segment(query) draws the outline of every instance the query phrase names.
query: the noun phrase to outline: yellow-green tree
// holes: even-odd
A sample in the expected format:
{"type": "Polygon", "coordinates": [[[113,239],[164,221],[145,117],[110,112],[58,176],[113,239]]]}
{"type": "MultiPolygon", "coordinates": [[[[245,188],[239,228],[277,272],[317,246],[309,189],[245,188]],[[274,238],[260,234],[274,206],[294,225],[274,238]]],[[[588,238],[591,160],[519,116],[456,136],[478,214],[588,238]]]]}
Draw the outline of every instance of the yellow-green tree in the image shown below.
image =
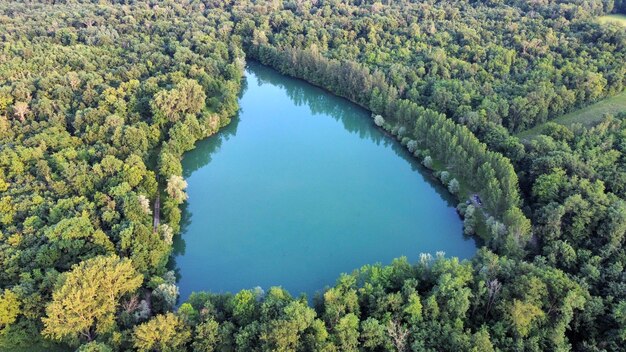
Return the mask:
{"type": "Polygon", "coordinates": [[[260,340],[265,343],[265,350],[279,352],[298,351],[298,346],[302,334],[306,329],[310,327],[314,320],[316,314],[314,310],[309,307],[304,303],[300,301],[293,301],[286,306],[283,310],[283,316],[279,319],[274,319],[262,328],[260,340]]]}
{"type": "Polygon", "coordinates": [[[20,312],[20,302],[18,296],[13,292],[7,289],[5,289],[3,293],[0,293],[0,332],[5,328],[14,323],[17,317],[20,312]]]}
{"type": "Polygon", "coordinates": [[[520,337],[524,337],[528,335],[535,321],[543,317],[545,313],[540,308],[530,303],[528,303],[515,299],[509,310],[509,319],[516,332],[520,337]]]}
{"type": "Polygon", "coordinates": [[[149,321],[134,328],[133,339],[133,344],[136,349],[141,352],[145,351],[174,352],[185,350],[185,346],[189,341],[191,337],[191,333],[189,329],[179,317],[171,313],[163,315],[158,315],[149,321]]]}
{"type": "Polygon", "coordinates": [[[130,259],[121,259],[115,255],[94,257],[74,266],[71,271],[62,276],[59,285],[53,293],[52,301],[46,308],[46,317],[42,319],[44,324],[43,335],[48,338],[74,343],[81,339],[91,341],[97,333],[107,332],[114,326],[115,314],[120,298],[126,294],[136,291],[143,281],[143,276],[136,271],[130,259]]]}
{"type": "Polygon", "coordinates": [[[493,352],[494,348],[491,342],[489,334],[486,327],[482,327],[482,328],[472,335],[472,343],[471,352],[493,352]]]}
{"type": "Polygon", "coordinates": [[[203,352],[213,352],[215,348],[219,341],[219,323],[214,320],[210,318],[208,320],[197,325],[195,329],[195,337],[193,342],[192,347],[194,351],[203,352]]]}

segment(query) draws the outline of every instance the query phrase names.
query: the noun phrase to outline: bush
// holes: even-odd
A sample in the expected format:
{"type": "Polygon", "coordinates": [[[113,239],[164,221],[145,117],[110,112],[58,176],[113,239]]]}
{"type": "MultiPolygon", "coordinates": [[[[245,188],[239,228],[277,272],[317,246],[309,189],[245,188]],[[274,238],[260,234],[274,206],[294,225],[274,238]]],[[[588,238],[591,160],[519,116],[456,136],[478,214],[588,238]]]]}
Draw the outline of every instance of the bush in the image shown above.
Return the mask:
{"type": "Polygon", "coordinates": [[[460,185],[457,179],[455,178],[454,178],[449,182],[448,187],[449,192],[453,194],[457,194],[460,190],[460,185]]]}
{"type": "Polygon", "coordinates": [[[179,293],[178,287],[174,284],[170,283],[163,283],[156,287],[156,288],[153,292],[152,299],[153,297],[153,307],[155,311],[160,312],[164,312],[171,311],[175,306],[179,293]]]}
{"type": "Polygon", "coordinates": [[[475,233],[476,222],[475,213],[475,208],[473,205],[469,205],[466,210],[464,216],[464,233],[467,235],[471,235],[475,233]]]}
{"type": "Polygon", "coordinates": [[[431,157],[430,156],[426,156],[423,161],[422,164],[427,168],[432,169],[433,162],[431,157]]]}
{"type": "Polygon", "coordinates": [[[417,141],[413,140],[410,140],[406,145],[409,152],[413,153],[417,151],[417,141]]]}
{"type": "Polygon", "coordinates": [[[448,171],[443,171],[439,174],[439,178],[444,185],[447,185],[450,176],[448,171]]]}
{"type": "Polygon", "coordinates": [[[385,122],[384,118],[380,115],[375,115],[374,118],[374,122],[376,126],[381,127],[385,124],[385,122]]]}
{"type": "Polygon", "coordinates": [[[470,205],[465,202],[462,202],[458,204],[456,208],[458,212],[461,216],[462,217],[464,217],[468,206],[470,205]]]}

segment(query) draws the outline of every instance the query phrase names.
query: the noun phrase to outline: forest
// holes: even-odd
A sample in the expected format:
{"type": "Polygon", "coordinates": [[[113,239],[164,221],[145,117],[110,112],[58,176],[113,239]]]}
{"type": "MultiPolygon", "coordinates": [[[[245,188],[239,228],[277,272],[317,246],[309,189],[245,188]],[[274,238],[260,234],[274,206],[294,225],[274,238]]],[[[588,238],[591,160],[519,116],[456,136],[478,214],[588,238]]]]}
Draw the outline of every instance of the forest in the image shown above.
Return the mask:
{"type": "Polygon", "coordinates": [[[626,88],[626,27],[597,21],[598,16],[626,12],[624,0],[315,0],[197,0],[43,1],[0,1],[0,269],[0,351],[23,351],[621,351],[626,340],[626,112],[602,116],[594,126],[556,124],[552,119],[620,93],[626,88]],[[201,139],[208,138],[235,117],[245,63],[251,59],[330,91],[372,111],[372,122],[392,135],[440,179],[458,199],[466,233],[481,238],[483,245],[470,261],[425,253],[416,264],[400,257],[389,265],[371,264],[341,275],[334,286],[313,297],[297,296],[279,287],[222,294],[199,292],[180,303],[174,273],[168,265],[174,236],[180,236],[181,208],[187,197],[180,158],[201,139]],[[542,133],[524,142],[514,134],[542,124],[542,133]],[[485,205],[479,209],[465,202],[468,194],[478,193],[485,205]]]}

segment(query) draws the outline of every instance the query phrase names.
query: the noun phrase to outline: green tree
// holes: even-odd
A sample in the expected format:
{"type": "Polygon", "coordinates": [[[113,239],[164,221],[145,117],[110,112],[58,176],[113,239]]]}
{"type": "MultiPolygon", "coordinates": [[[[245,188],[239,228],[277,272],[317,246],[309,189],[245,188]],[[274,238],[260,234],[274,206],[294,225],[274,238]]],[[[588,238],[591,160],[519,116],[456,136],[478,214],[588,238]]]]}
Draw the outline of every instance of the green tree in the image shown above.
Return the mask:
{"type": "Polygon", "coordinates": [[[155,95],[151,103],[153,113],[159,122],[162,119],[172,122],[176,122],[181,119],[187,114],[198,114],[205,106],[206,95],[202,87],[196,80],[186,79],[178,83],[173,90],[161,90],[155,95]]]}
{"type": "Polygon", "coordinates": [[[357,351],[358,342],[359,334],[359,319],[354,313],[350,313],[339,319],[338,323],[335,327],[333,336],[336,344],[341,351],[357,351]]]}
{"type": "Polygon", "coordinates": [[[449,182],[448,187],[449,192],[453,194],[457,194],[460,190],[460,184],[456,178],[454,178],[449,182]]]}
{"type": "Polygon", "coordinates": [[[422,306],[420,296],[416,293],[411,293],[407,299],[407,303],[403,311],[406,316],[408,321],[414,324],[418,322],[422,319],[422,306]]]}
{"type": "Polygon", "coordinates": [[[194,336],[192,347],[194,351],[203,352],[214,352],[219,342],[219,323],[214,320],[210,318],[208,320],[203,322],[199,324],[195,327],[194,336]]]}
{"type": "Polygon", "coordinates": [[[100,342],[92,341],[79,347],[76,352],[113,352],[112,348],[105,344],[100,342]]]}
{"type": "Polygon", "coordinates": [[[257,314],[258,308],[257,301],[257,297],[253,291],[249,290],[241,290],[229,301],[230,309],[232,310],[232,314],[236,321],[241,325],[246,325],[252,322],[257,314]]]}
{"type": "Polygon", "coordinates": [[[387,328],[376,319],[371,317],[370,317],[365,320],[361,322],[361,326],[360,341],[362,342],[362,346],[370,350],[374,350],[385,345],[386,342],[387,328]]]}
{"type": "Polygon", "coordinates": [[[268,351],[281,351],[279,352],[297,351],[302,333],[311,326],[315,318],[315,311],[300,301],[292,301],[283,309],[283,315],[278,319],[273,320],[263,326],[260,339],[265,343],[265,349],[268,351]]]}
{"type": "Polygon", "coordinates": [[[626,341],[626,301],[620,301],[615,307],[612,314],[614,318],[618,324],[618,330],[617,330],[619,337],[622,341],[626,341]]]}
{"type": "Polygon", "coordinates": [[[472,335],[472,343],[471,352],[494,352],[495,350],[491,342],[489,333],[485,327],[483,327],[472,335]]]}

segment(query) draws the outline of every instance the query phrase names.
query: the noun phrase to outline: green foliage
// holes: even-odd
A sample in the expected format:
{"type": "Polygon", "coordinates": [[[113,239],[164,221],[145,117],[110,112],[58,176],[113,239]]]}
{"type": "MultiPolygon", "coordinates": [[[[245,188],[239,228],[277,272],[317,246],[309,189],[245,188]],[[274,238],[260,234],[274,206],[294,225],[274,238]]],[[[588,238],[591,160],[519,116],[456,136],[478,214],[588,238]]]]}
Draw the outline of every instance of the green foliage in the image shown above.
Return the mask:
{"type": "MultiPolygon", "coordinates": [[[[12,292],[19,297],[20,314],[12,319],[13,308],[7,311],[7,321],[0,324],[5,333],[0,338],[0,349],[11,350],[26,342],[39,343],[39,330],[44,329],[46,336],[70,342],[101,336],[115,350],[129,346],[121,331],[155,313],[147,310],[147,300],[121,299],[124,307],[97,299],[67,298],[66,294],[88,290],[53,287],[59,274],[72,272],[72,266],[102,255],[130,258],[136,271],[145,275],[146,281],[165,274],[174,234],[179,228],[181,191],[174,200],[164,191],[169,177],[182,175],[181,153],[226,124],[236,111],[244,53],[238,45],[230,45],[232,32],[218,30],[233,22],[216,14],[206,16],[195,8],[163,3],[154,8],[143,2],[124,5],[110,2],[100,4],[80,1],[69,3],[0,3],[2,22],[4,60],[0,64],[0,235],[0,292],[12,292]],[[73,305],[82,310],[86,319],[79,324],[71,315],[73,305]],[[153,204],[161,197],[161,214],[154,214],[153,204]],[[164,220],[153,232],[153,215],[164,220]],[[47,306],[49,310],[48,324],[40,324],[47,306]],[[62,313],[55,295],[68,307],[62,313]],[[168,12],[186,21],[168,19],[168,12]]],[[[14,301],[4,297],[3,304],[14,301]]],[[[173,307],[170,299],[165,309],[173,307]]]]}
{"type": "Polygon", "coordinates": [[[208,321],[198,324],[195,329],[194,340],[192,346],[193,350],[200,352],[214,352],[219,341],[219,323],[212,319],[209,319],[208,321]]]}
{"type": "Polygon", "coordinates": [[[622,301],[615,307],[613,312],[613,316],[618,324],[618,331],[619,337],[622,341],[626,341],[626,301],[622,301]]]}
{"type": "Polygon", "coordinates": [[[459,181],[455,178],[454,178],[449,182],[448,187],[448,189],[450,193],[454,194],[458,194],[460,190],[460,185],[459,181]]]}
{"type": "Polygon", "coordinates": [[[422,163],[425,167],[431,169],[433,166],[433,162],[431,156],[427,156],[423,159],[422,163]]]}
{"type": "Polygon", "coordinates": [[[74,344],[89,341],[80,350],[202,351],[499,350],[620,350],[625,339],[624,243],[626,228],[625,126],[623,116],[605,117],[592,107],[580,112],[585,121],[601,121],[596,127],[546,125],[542,135],[524,144],[509,134],[549,121],[567,112],[623,90],[626,85],[626,34],[619,26],[597,24],[597,15],[626,10],[624,0],[484,1],[391,2],[351,1],[284,2],[264,1],[140,2],[1,3],[3,43],[0,71],[0,280],[0,350],[41,341],[37,334],[74,344]],[[246,55],[292,76],[299,77],[372,110],[374,123],[390,132],[429,168],[436,169],[452,194],[464,189],[479,194],[484,205],[460,206],[467,234],[485,227],[486,247],[470,263],[426,255],[414,266],[400,259],[387,266],[369,265],[341,278],[315,301],[315,309],[279,288],[242,291],[233,295],[195,294],[173,314],[177,291],[166,270],[174,234],[180,230],[181,204],[187,199],[181,163],[182,154],[229,122],[237,111],[237,101],[246,55]],[[157,201],[161,204],[161,213],[151,214],[157,201]]]}
{"type": "Polygon", "coordinates": [[[300,339],[302,335],[312,324],[316,315],[315,311],[302,302],[298,301],[292,301],[283,310],[282,318],[272,320],[262,328],[260,339],[266,346],[266,350],[277,351],[292,351],[297,350],[300,344],[300,339]]]}
{"type": "Polygon", "coordinates": [[[158,166],[159,174],[166,179],[173,175],[182,175],[182,166],[179,158],[170,153],[164,151],[159,154],[158,166]]]}
{"type": "Polygon", "coordinates": [[[142,275],[136,272],[129,259],[121,259],[116,256],[99,256],[87,260],[73,267],[71,271],[61,277],[59,286],[53,293],[51,302],[46,308],[46,317],[42,319],[45,327],[41,334],[56,340],[65,340],[72,343],[81,338],[91,341],[97,333],[106,333],[112,330],[119,301],[124,295],[134,292],[141,284],[143,280],[142,275]]]}
{"type": "Polygon", "coordinates": [[[464,234],[469,235],[475,234],[476,226],[477,226],[476,209],[473,205],[468,205],[464,213],[463,222],[464,234]]]}
{"type": "Polygon", "coordinates": [[[171,313],[163,315],[157,315],[149,321],[134,328],[133,335],[133,346],[138,351],[176,352],[184,350],[191,337],[191,333],[188,328],[180,318],[171,313]]]}
{"type": "Polygon", "coordinates": [[[205,106],[206,95],[202,87],[194,80],[188,78],[177,83],[173,89],[169,90],[162,90],[155,94],[150,104],[153,112],[153,117],[158,123],[162,123],[166,121],[174,123],[180,120],[188,114],[198,114],[205,106]]]}
{"type": "Polygon", "coordinates": [[[534,231],[540,242],[536,252],[544,257],[549,264],[563,270],[588,284],[591,297],[587,314],[577,317],[586,341],[591,344],[602,341],[611,346],[618,346],[620,335],[601,321],[614,321],[615,317],[608,312],[618,311],[619,302],[626,298],[619,288],[625,283],[624,278],[616,272],[622,272],[625,264],[623,254],[626,229],[626,211],[623,181],[626,172],[622,148],[626,127],[622,116],[617,118],[608,116],[599,124],[591,129],[578,125],[566,129],[556,126],[548,128],[545,135],[541,135],[529,143],[528,153],[520,162],[520,166],[528,170],[524,182],[532,187],[532,198],[530,203],[534,211],[532,219],[534,231]],[[597,310],[603,310],[607,313],[601,313],[597,310]]]}
{"type": "Polygon", "coordinates": [[[490,340],[490,336],[487,330],[483,328],[476,332],[472,337],[472,343],[471,352],[491,352],[495,351],[493,346],[490,340]]]}
{"type": "MultiPolygon", "coordinates": [[[[442,254],[434,258],[427,256],[418,264],[410,265],[404,260],[397,260],[390,266],[369,265],[344,276],[317,301],[315,310],[308,308],[304,300],[293,298],[280,288],[271,288],[265,296],[260,296],[251,291],[243,291],[236,295],[194,294],[189,301],[190,308],[185,303],[177,313],[182,316],[189,316],[189,311],[200,311],[200,321],[188,320],[199,329],[210,329],[210,344],[222,349],[241,348],[277,351],[310,350],[409,350],[460,350],[489,351],[498,348],[506,350],[522,346],[530,348],[539,344],[549,349],[564,349],[567,343],[559,338],[576,314],[580,314],[585,299],[582,287],[558,270],[549,267],[540,261],[536,263],[519,262],[496,255],[483,249],[471,263],[445,258],[442,254]],[[511,283],[503,290],[500,281],[511,283]],[[485,287],[486,282],[497,283],[485,287]]],[[[200,345],[204,342],[198,333],[192,344],[200,345]]]]}
{"type": "Polygon", "coordinates": [[[525,338],[528,335],[535,320],[542,318],[545,314],[539,308],[530,303],[526,303],[515,299],[509,311],[509,320],[518,335],[525,338]]]}
{"type": "Polygon", "coordinates": [[[88,343],[80,346],[77,350],[77,352],[113,352],[112,348],[103,343],[95,342],[90,342],[88,343]]]}
{"type": "Polygon", "coordinates": [[[358,345],[359,332],[358,331],[359,324],[359,320],[357,316],[352,313],[350,313],[340,318],[334,329],[335,343],[341,351],[358,351],[357,347],[358,345]]]}
{"type": "Polygon", "coordinates": [[[230,302],[233,316],[241,325],[249,324],[254,318],[258,309],[256,302],[256,295],[250,290],[242,290],[236,294],[230,302]]]}
{"type": "Polygon", "coordinates": [[[386,339],[386,330],[385,326],[380,323],[377,319],[371,317],[361,322],[361,330],[360,339],[362,342],[362,346],[368,349],[373,350],[380,347],[384,346],[386,339]]]}

